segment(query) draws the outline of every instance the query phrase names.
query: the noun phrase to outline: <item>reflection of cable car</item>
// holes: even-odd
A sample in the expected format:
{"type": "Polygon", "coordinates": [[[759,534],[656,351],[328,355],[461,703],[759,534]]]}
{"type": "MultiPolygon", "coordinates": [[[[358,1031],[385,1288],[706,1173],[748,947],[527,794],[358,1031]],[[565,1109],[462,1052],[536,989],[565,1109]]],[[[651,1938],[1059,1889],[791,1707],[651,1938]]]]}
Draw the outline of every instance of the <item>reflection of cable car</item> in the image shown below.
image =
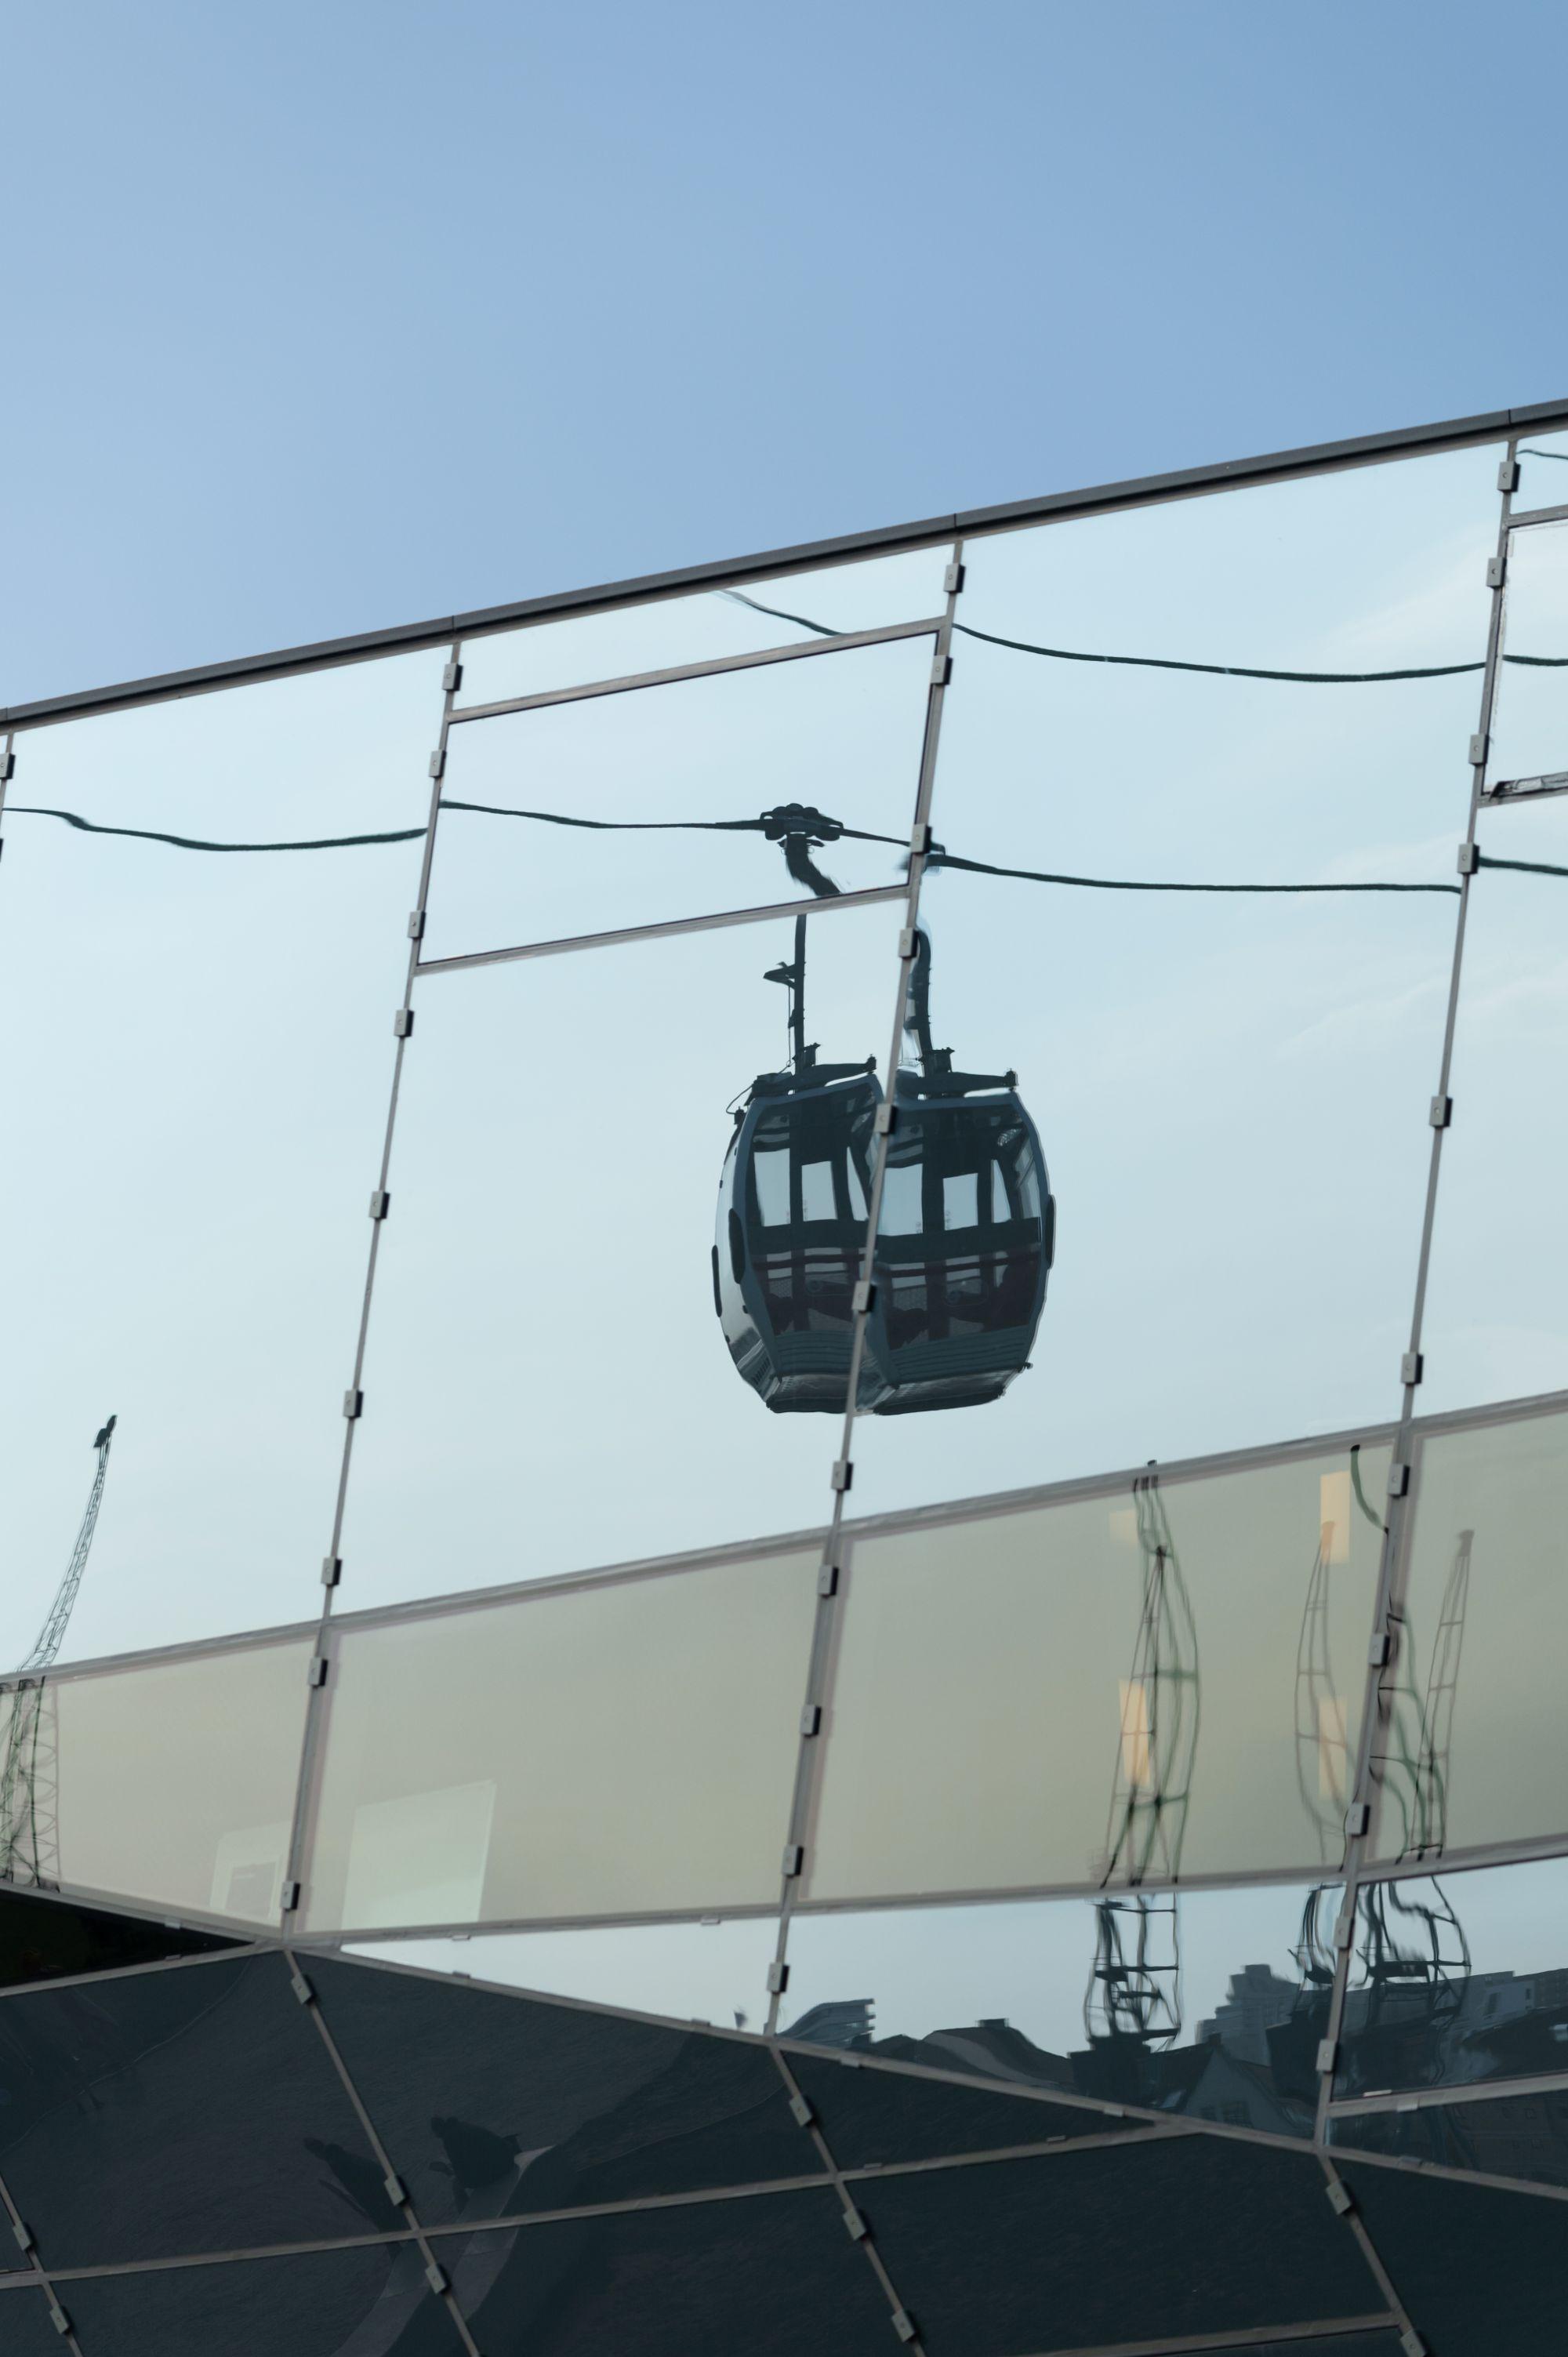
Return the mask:
{"type": "MultiPolygon", "coordinates": [[[[950,1051],[931,1047],[929,1015],[929,947],[922,933],[912,972],[909,1016],[919,1068],[897,1072],[858,1405],[881,1415],[952,1407],[995,1400],[1027,1362],[1044,1301],[1053,1250],[1055,1208],[1035,1126],[1015,1091],[1015,1076],[953,1072],[950,1051]]],[[[860,1275],[881,1087],[872,1064],[821,1066],[804,1038],[804,919],[797,920],[795,962],[768,974],[791,990],[792,1066],[757,1079],[740,1113],[722,1174],[713,1266],[715,1307],[736,1369],[775,1412],[844,1409],[855,1285],[860,1275]]]]}

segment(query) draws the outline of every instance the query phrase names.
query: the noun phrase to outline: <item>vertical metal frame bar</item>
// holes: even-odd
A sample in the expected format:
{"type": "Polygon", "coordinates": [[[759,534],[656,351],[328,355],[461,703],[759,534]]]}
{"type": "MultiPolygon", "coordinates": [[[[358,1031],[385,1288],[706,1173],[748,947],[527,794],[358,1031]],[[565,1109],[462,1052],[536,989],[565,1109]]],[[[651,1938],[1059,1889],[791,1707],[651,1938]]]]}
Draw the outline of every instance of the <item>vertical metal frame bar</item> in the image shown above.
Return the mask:
{"type": "Polygon", "coordinates": [[[330,1641],[330,1623],[341,1567],[341,1540],[356,1427],[363,1405],[363,1382],[370,1318],[382,1229],[389,1210],[391,1161],[405,1056],[413,1028],[413,992],[424,931],[452,714],[461,678],[461,640],[454,640],[443,680],[443,698],[436,746],[430,759],[431,789],[414,907],[408,920],[408,953],[402,1002],[393,1017],[394,1052],[387,1115],[378,1175],[369,1207],[371,1235],[350,1382],[344,1402],[344,1437],[328,1550],[322,1567],[323,1597],[280,1905],[280,1927],[285,1934],[296,1927],[308,1878],[331,1685],[337,1650],[330,1641]]]}
{"type": "Polygon", "coordinates": [[[317,2031],[379,2166],[382,2169],[389,2201],[400,2212],[422,2255],[432,2291],[446,2309],[467,2357],[483,2357],[471,2335],[446,2268],[438,2262],[406,2186],[403,2182],[322,2013],[317,1996],[294,1952],[286,1947],[282,1951],[292,1973],[295,1990],[317,2031]]]}
{"type": "MultiPolygon", "coordinates": [[[[844,1504],[853,1479],[853,1448],[860,1375],[864,1361],[876,1243],[891,1135],[890,1127],[876,1134],[851,1342],[845,1405],[838,1457],[832,1472],[832,1512],[822,1556],[794,1779],[781,1870],[779,1923],[775,1955],[768,1975],[768,2033],[777,2032],[780,1997],[789,1985],[788,1943],[814,1816],[830,1667],[835,1656],[843,1564],[844,1504]]],[[[963,579],[962,542],[954,541],[947,572],[945,606],[936,639],[911,829],[907,899],[898,948],[898,982],[887,1063],[886,1106],[892,1108],[900,1058],[920,891],[929,843],[929,819],[946,685],[951,671],[954,619],[963,579]]]]}
{"type": "MultiPolygon", "coordinates": [[[[7,2229],[21,2251],[21,2265],[46,2299],[50,2320],[60,2336],[62,2346],[72,2352],[72,2357],[83,2356],[67,2309],[63,2308],[38,2249],[5,2182],[0,2179],[0,2206],[4,2211],[7,2229]]],[[[0,2305],[0,2330],[6,2311],[0,2305]]]]}
{"type": "Polygon", "coordinates": [[[1423,1335],[1443,1147],[1449,1123],[1450,1088],[1469,901],[1476,873],[1476,840],[1502,652],[1506,570],[1513,493],[1519,474],[1517,433],[1509,438],[1498,472],[1499,514],[1495,562],[1488,576],[1492,595],[1477,736],[1471,748],[1471,783],[1466,830],[1458,852],[1459,896],[1436,1089],[1431,1111],[1432,1138],[1407,1353],[1402,1366],[1402,1395],[1374,1609],[1355,1779],[1347,1826],[1344,1899],[1337,1936],[1336,1970],[1320,2061],[1315,2141],[1324,2147],[1354,1943],[1359,1896],[1374,1843],[1373,1819],[1380,1796],[1372,1772],[1391,1708],[1391,1679],[1397,1669],[1415,1492],[1411,1476],[1417,1389],[1423,1372],[1423,1335]]]}

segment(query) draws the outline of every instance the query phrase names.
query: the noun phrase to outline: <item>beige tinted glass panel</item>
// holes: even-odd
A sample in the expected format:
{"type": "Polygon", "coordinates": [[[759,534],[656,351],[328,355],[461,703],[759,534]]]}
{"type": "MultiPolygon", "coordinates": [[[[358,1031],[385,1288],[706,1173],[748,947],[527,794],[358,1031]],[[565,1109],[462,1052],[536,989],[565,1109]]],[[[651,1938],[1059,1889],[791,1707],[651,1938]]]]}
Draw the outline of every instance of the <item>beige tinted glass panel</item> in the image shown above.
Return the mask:
{"type": "Polygon", "coordinates": [[[421,1923],[544,1921],[768,1903],[777,1899],[815,1598],[816,1550],[346,1631],[332,1680],[324,1785],[309,1874],[308,1919],[312,1930],[421,1923]]]}
{"type": "Polygon", "coordinates": [[[250,1922],[275,1921],[299,1764],[311,1645],[303,1641],[248,1648],[52,1683],[55,1732],[44,1717],[44,1745],[58,1744],[59,1879],[68,1887],[113,1893],[168,1908],[237,1917],[250,1922]]]}
{"type": "Polygon", "coordinates": [[[1563,1692],[1568,1656],[1568,1415],[1558,1413],[1427,1439],[1419,1454],[1405,1608],[1407,1638],[1384,1693],[1388,1724],[1377,1748],[1381,1760],[1377,1852],[1385,1857],[1561,1833],[1568,1824],[1568,1750],[1563,1742],[1563,1692]]]}
{"type": "MultiPolygon", "coordinates": [[[[1219,1873],[1338,1862],[1348,1759],[1353,1760],[1381,1531],[1357,1499],[1348,1454],[1326,1454],[1288,1464],[1171,1484],[1160,1492],[1187,1604],[1172,1592],[1159,1663],[1137,1652],[1147,1566],[1131,1492],[860,1541],[854,1548],[809,1890],[811,1898],[843,1899],[1093,1883],[1142,1850],[1148,1875],[1219,1873]],[[1145,1844],[1155,1791],[1163,1792],[1169,1851],[1145,1844]],[[1134,1790],[1142,1804],[1132,1836],[1117,1846],[1113,1816],[1134,1790]]],[[[1367,1500],[1379,1500],[1386,1484],[1387,1451],[1367,1448],[1356,1468],[1367,1500]]]]}

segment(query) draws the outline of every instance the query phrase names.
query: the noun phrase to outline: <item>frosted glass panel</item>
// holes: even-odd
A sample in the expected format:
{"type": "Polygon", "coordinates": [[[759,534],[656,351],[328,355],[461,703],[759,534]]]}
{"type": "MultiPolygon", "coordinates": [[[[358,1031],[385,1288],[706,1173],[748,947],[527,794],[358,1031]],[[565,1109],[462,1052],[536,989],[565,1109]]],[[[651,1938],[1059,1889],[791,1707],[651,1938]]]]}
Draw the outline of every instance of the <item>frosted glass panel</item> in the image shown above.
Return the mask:
{"type": "Polygon", "coordinates": [[[48,1681],[43,1689],[0,1696],[11,1820],[6,1829],[12,1878],[52,1881],[159,1906],[262,1923],[276,1920],[301,1752],[311,1642],[301,1639],[48,1681]]]}
{"type": "Polygon", "coordinates": [[[325,1765],[306,1901],[309,1929],[588,1918],[663,1911],[705,1913],[777,1900],[820,1559],[812,1550],[549,1594],[340,1632],[330,1684],[325,1765]]]}
{"type": "Polygon", "coordinates": [[[1378,1447],[1161,1485],[856,1539],[852,1549],[809,1889],[812,1898],[891,1897],[1338,1863],[1349,1763],[1353,1761],[1382,1530],[1372,1505],[1386,1486],[1387,1449],[1378,1447]]]}
{"type": "Polygon", "coordinates": [[[1416,1457],[1414,1502],[1401,1647],[1383,1690],[1385,1719],[1376,1749],[1380,1787],[1376,1838],[1380,1857],[1416,1856],[1568,1830],[1568,1758],[1563,1740],[1562,1694],[1568,1656],[1568,1415],[1559,1412],[1425,1438],[1416,1457]]]}

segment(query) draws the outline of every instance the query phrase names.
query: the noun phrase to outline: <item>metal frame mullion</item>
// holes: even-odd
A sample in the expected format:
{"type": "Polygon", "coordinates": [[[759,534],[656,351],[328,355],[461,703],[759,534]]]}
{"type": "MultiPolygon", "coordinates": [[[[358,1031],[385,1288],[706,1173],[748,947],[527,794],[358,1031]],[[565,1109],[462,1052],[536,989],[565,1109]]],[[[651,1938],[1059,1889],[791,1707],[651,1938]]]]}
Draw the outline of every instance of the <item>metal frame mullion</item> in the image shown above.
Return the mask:
{"type": "Polygon", "coordinates": [[[1416,1493],[1410,1484],[1417,1388],[1423,1376],[1423,1330],[1455,1044],[1470,890],[1475,879],[1476,836],[1503,642],[1504,593],[1512,495],[1518,478],[1518,433],[1509,437],[1498,475],[1500,508],[1495,562],[1488,576],[1492,593],[1477,730],[1473,754],[1467,828],[1459,853],[1459,896],[1436,1090],[1432,1109],[1432,1141],[1418,1254],[1408,1350],[1402,1366],[1402,1394],[1371,1631],[1354,1785],[1347,1828],[1344,1898],[1337,1932],[1336,1970],[1322,2049],[1314,2140],[1323,2147],[1350,1967],[1361,1884],[1379,1878],[1367,1873],[1378,1800],[1371,1771],[1381,1726],[1380,1705],[1385,1678],[1395,1661],[1416,1493]]]}
{"type": "Polygon", "coordinates": [[[840,2202],[846,2230],[855,2239],[872,2268],[891,2311],[890,2320],[898,2338],[919,2357],[925,2356],[917,2326],[899,2296],[868,2224],[852,2197],[844,2175],[830,2147],[816,2113],[803,2093],[785,2057],[776,2043],[769,2043],[771,2054],[782,2080],[798,2123],[810,2136],[840,2202]]]}
{"type": "Polygon", "coordinates": [[[954,540],[946,577],[946,603],[936,640],[912,822],[904,927],[898,943],[898,983],[887,1063],[887,1091],[876,1126],[859,1279],[854,1295],[845,1403],[839,1451],[832,1474],[832,1515],[823,1544],[794,1779],[782,1864],[778,1943],[768,1975],[768,2034],[777,2033],[780,1997],[788,1985],[788,1944],[813,1814],[841,1602],[845,1501],[853,1477],[853,1444],[871,1300],[876,1240],[884,1189],[921,884],[929,840],[929,817],[946,683],[950,672],[955,608],[963,580],[962,541],[954,540]]]}
{"type": "Polygon", "coordinates": [[[362,1386],[371,1312],[381,1232],[386,1215],[392,1152],[405,1054],[413,1028],[413,990],[424,923],[454,700],[461,679],[461,640],[454,639],[443,680],[443,702],[436,746],[429,763],[431,788],[414,908],[408,920],[408,952],[403,997],[394,1017],[395,1049],[378,1177],[370,1209],[371,1234],[349,1388],[344,1402],[344,1435],[328,1551],[322,1567],[323,1595],[312,1677],[308,1692],[280,1912],[281,1928],[285,1935],[294,1928],[305,1896],[314,1837],[315,1803],[335,1659],[330,1621],[341,1567],[340,1546],[356,1426],[362,1408],[362,1386]]]}
{"type": "Polygon", "coordinates": [[[286,1946],[283,1952],[291,1970],[295,1995],[314,2024],[385,2179],[389,2201],[400,2212],[424,2260],[430,2287],[447,2310],[468,2357],[482,2357],[457,2301],[449,2275],[435,2256],[409,2192],[378,2132],[322,2012],[317,1994],[295,1955],[286,1946]]]}
{"type": "Polygon", "coordinates": [[[1356,2206],[1353,2194],[1345,2184],[1328,2151],[1319,2145],[1316,2152],[1325,2177],[1325,2192],[1337,2214],[1352,2233],[1363,2259],[1389,2305],[1401,2335],[1405,2357],[1426,2357],[1426,2346],[1378,2252],[1356,2206]]]}
{"type": "MultiPolygon", "coordinates": [[[[50,2319],[64,2345],[76,2357],[83,2357],[69,2312],[58,2298],[51,2276],[4,2179],[0,2177],[0,2206],[4,2207],[10,2232],[21,2250],[26,2272],[16,2270],[18,2289],[23,2282],[29,2281],[42,2291],[48,2302],[50,2319]]],[[[0,2334],[4,2331],[5,2309],[0,2306],[0,2334]]]]}
{"type": "Polygon", "coordinates": [[[620,946],[641,942],[806,915],[822,915],[862,908],[903,898],[906,887],[896,885],[838,894],[828,899],[818,898],[764,904],[587,933],[453,954],[421,962],[416,970],[419,977],[558,954],[620,946]]]}

